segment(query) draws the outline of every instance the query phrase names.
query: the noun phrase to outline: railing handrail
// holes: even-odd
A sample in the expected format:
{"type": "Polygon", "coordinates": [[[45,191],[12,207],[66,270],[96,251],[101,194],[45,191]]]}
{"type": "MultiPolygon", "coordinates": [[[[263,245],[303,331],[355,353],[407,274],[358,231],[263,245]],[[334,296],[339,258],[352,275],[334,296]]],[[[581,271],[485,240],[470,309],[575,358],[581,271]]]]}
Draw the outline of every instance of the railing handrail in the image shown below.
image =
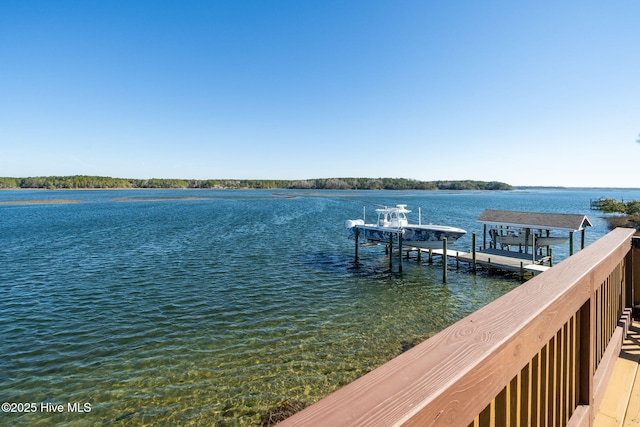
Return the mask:
{"type": "Polygon", "coordinates": [[[284,421],[281,425],[324,425],[328,426],[349,425],[385,426],[398,425],[467,425],[520,371],[572,317],[593,299],[594,291],[627,256],[634,230],[621,228],[613,231],[574,255],[442,331],[420,344],[284,421]]]}

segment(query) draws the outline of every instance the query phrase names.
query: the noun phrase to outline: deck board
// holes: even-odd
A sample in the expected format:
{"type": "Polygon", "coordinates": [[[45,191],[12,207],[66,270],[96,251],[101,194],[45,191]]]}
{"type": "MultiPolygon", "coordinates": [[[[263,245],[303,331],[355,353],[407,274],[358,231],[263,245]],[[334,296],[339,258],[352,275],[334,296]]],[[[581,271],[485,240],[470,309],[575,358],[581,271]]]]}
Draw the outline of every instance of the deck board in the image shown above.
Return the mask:
{"type": "Polygon", "coordinates": [[[631,397],[624,420],[623,427],[640,427],[640,368],[636,373],[634,386],[632,390],[631,397]]]}
{"type": "Polygon", "coordinates": [[[619,356],[616,362],[601,405],[594,421],[594,427],[640,427],[640,322],[635,321],[632,325],[624,342],[619,356]]]}

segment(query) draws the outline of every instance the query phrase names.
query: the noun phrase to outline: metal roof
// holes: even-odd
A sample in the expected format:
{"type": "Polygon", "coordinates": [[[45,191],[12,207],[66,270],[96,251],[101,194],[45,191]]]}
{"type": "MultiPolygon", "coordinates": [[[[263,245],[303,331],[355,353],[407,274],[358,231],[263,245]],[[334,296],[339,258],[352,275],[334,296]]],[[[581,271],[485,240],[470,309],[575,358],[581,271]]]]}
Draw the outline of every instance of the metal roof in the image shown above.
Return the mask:
{"type": "Polygon", "coordinates": [[[487,209],[478,217],[478,221],[485,224],[499,225],[524,228],[551,230],[574,231],[582,230],[586,227],[592,225],[586,216],[587,215],[577,214],[543,213],[496,210],[487,209]]]}

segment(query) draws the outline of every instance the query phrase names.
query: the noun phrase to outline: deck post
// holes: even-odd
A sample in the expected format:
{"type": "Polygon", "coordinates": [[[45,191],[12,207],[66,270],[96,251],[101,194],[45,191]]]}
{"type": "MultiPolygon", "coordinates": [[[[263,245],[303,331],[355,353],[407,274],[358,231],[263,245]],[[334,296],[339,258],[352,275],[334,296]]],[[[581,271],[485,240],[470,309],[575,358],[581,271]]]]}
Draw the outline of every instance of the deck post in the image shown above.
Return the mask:
{"type": "Polygon", "coordinates": [[[447,239],[445,236],[443,239],[443,257],[442,255],[443,263],[443,283],[447,283],[447,239]]]}
{"type": "Polygon", "coordinates": [[[476,271],[476,234],[474,231],[472,234],[472,268],[475,273],[476,271]]]}
{"type": "Polygon", "coordinates": [[[640,318],[640,237],[632,237],[631,264],[631,274],[628,280],[632,280],[632,296],[634,317],[640,318]]]}
{"type": "Polygon", "coordinates": [[[433,253],[431,248],[429,248],[428,251],[428,260],[429,264],[432,264],[433,262],[433,253]]]}

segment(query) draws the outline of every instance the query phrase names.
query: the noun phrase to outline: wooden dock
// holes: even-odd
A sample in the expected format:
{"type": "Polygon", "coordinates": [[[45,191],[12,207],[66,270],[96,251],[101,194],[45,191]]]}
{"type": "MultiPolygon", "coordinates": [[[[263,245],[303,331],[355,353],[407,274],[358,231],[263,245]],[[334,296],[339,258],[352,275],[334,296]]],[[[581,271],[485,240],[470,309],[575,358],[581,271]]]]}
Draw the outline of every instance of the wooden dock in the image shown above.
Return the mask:
{"type": "MultiPolygon", "coordinates": [[[[518,272],[523,280],[525,273],[536,274],[543,272],[551,268],[552,261],[548,247],[546,256],[542,256],[542,252],[536,253],[519,252],[493,248],[486,248],[482,250],[476,250],[476,234],[472,232],[472,247],[471,252],[467,252],[455,250],[447,250],[447,238],[442,239],[442,248],[434,249],[428,249],[409,246],[403,246],[402,234],[399,233],[396,246],[391,236],[385,250],[389,256],[390,271],[393,267],[394,253],[397,253],[398,265],[398,271],[402,273],[402,260],[404,256],[408,259],[411,252],[416,252],[419,263],[424,253],[428,255],[429,263],[433,262],[434,256],[446,258],[446,262],[442,262],[443,268],[443,282],[447,281],[448,260],[454,258],[458,267],[461,261],[469,264],[474,273],[480,265],[488,269],[504,270],[514,272],[518,272]]],[[[355,248],[355,262],[359,261],[359,247],[383,244],[382,242],[373,242],[359,243],[358,231],[356,227],[355,248]]]]}
{"type": "MultiPolygon", "coordinates": [[[[520,252],[492,249],[487,249],[482,251],[468,252],[453,250],[446,250],[446,255],[448,259],[454,259],[457,263],[464,262],[471,265],[474,270],[476,265],[480,265],[489,269],[493,268],[503,270],[524,273],[538,274],[547,270],[552,267],[543,264],[550,261],[550,256],[538,256],[534,257],[532,254],[518,253],[520,252]]],[[[431,262],[434,256],[444,257],[445,249],[423,249],[414,247],[404,248],[407,253],[417,251],[419,260],[426,253],[431,262]]]]}

